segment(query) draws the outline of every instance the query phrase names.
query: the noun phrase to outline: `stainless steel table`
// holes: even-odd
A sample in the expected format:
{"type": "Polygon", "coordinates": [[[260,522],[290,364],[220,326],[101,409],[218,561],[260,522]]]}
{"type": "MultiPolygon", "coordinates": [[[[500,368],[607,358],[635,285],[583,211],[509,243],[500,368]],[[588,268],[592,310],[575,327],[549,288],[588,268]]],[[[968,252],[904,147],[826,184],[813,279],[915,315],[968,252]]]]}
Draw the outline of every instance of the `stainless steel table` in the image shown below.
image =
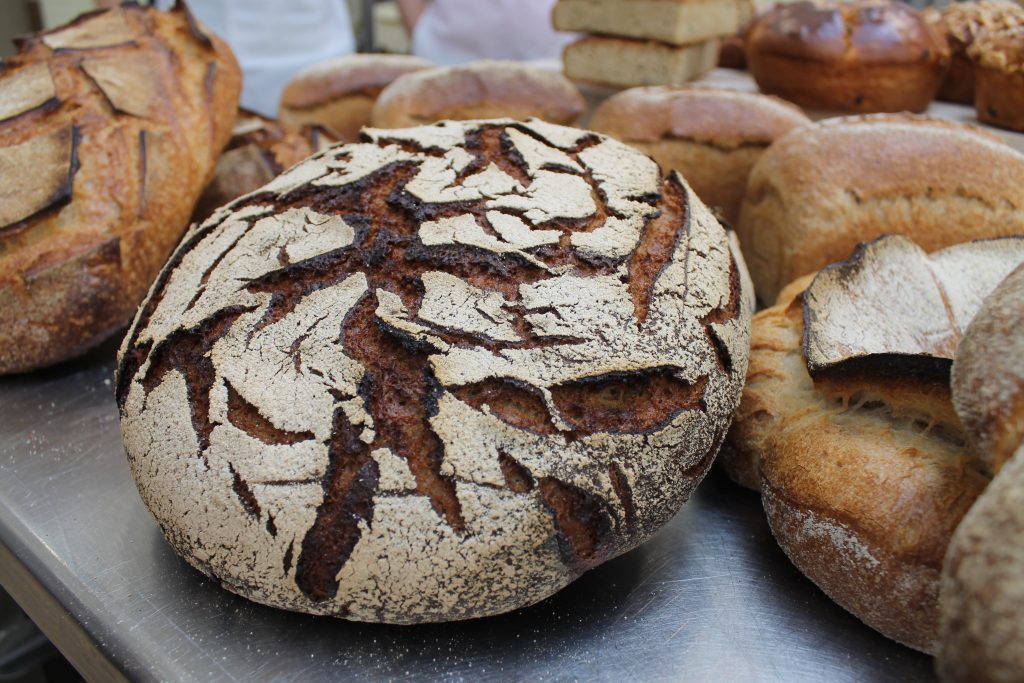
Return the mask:
{"type": "Polygon", "coordinates": [[[931,680],[932,659],[884,639],[836,606],[792,567],[770,536],[758,498],[713,473],[679,515],[647,545],[588,574],[553,598],[514,614],[471,622],[421,627],[372,626],[282,612],[255,605],[222,590],[174,556],[136,494],[122,451],[111,383],[114,347],[110,345],[79,361],[32,375],[0,380],[0,582],[88,678],[197,681],[438,679],[443,680],[609,680],[778,681],[931,680]]]}

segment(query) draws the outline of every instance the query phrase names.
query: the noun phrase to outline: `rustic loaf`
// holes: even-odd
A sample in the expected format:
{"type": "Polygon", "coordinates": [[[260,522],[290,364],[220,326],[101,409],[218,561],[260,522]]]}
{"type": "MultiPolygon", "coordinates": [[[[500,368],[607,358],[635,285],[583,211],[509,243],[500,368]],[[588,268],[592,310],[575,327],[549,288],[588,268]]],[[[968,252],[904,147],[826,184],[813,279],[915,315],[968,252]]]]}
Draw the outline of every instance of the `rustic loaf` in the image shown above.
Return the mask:
{"type": "Polygon", "coordinates": [[[581,32],[653,40],[676,45],[686,45],[735,34],[749,23],[753,14],[753,4],[747,0],[632,0],[626,3],[619,0],[558,0],[552,13],[553,25],[559,31],[581,32]]]}
{"type": "Polygon", "coordinates": [[[360,129],[369,124],[372,109],[381,91],[399,76],[432,67],[429,61],[415,56],[386,54],[355,54],[335,58],[306,67],[294,76],[283,90],[279,110],[280,121],[284,126],[296,131],[309,124],[324,125],[344,142],[357,141],[360,129]]]}
{"type": "Polygon", "coordinates": [[[762,92],[780,96],[807,108],[868,113],[875,112],[923,111],[933,99],[949,65],[949,52],[944,38],[921,18],[912,6],[888,0],[811,0],[776,6],[753,20],[746,37],[747,66],[762,92]]]}
{"type": "Polygon", "coordinates": [[[484,60],[461,65],[420,70],[400,76],[380,94],[371,113],[371,122],[374,127],[395,128],[419,125],[444,120],[469,120],[500,117],[519,119],[537,117],[554,124],[577,125],[585,109],[585,103],[579,90],[560,74],[518,62],[484,60]]]}
{"type": "Polygon", "coordinates": [[[128,4],[116,8],[83,15],[67,26],[21,40],[18,55],[5,59],[0,69],[0,373],[29,370],[72,357],[97,344],[126,323],[187,224],[194,205],[230,135],[240,89],[239,68],[226,45],[196,24],[182,3],[167,13],[128,4]]]}
{"type": "Polygon", "coordinates": [[[1010,238],[959,245],[929,256],[904,237],[892,236],[866,245],[851,259],[821,271],[802,293],[753,317],[748,381],[722,454],[729,476],[760,491],[773,534],[794,564],[842,606],[885,635],[918,649],[933,652],[939,615],[938,590],[943,557],[954,529],[988,482],[977,450],[969,446],[950,399],[948,370],[958,340],[981,300],[1024,257],[1024,238],[1010,238]]]}
{"type": "Polygon", "coordinates": [[[594,112],[588,127],[627,143],[655,159],[664,171],[678,170],[703,201],[731,224],[737,219],[750,170],[767,147],[776,139],[794,128],[811,123],[800,109],[782,100],[762,95],[695,86],[634,88],[620,92],[607,99],[594,112]]]}
{"type": "Polygon", "coordinates": [[[648,85],[680,85],[696,79],[713,69],[718,61],[719,39],[712,39],[680,46],[649,40],[600,35],[588,35],[566,46],[563,52],[564,73],[571,79],[592,84],[621,88],[648,85]]]}
{"type": "Polygon", "coordinates": [[[985,301],[964,336],[954,363],[952,379],[953,403],[972,443],[977,445],[987,466],[996,476],[965,517],[952,538],[945,560],[941,593],[942,617],[937,667],[944,681],[1015,683],[1024,669],[1024,338],[1021,334],[1021,322],[1024,318],[1024,265],[1020,266],[985,301]]]}
{"type": "Polygon", "coordinates": [[[641,543],[672,517],[710,466],[740,394],[752,301],[742,262],[728,235],[676,173],[663,178],[653,161],[619,142],[534,119],[444,123],[401,130],[366,129],[362,144],[337,146],[304,161],[266,186],[224,208],[188,235],[166,266],[122,345],[116,385],[126,451],[140,494],[176,550],[192,564],[240,595],[278,607],[368,621],[403,623],[451,620],[501,613],[546,598],[588,569],[641,543]]]}
{"type": "Polygon", "coordinates": [[[952,122],[911,115],[878,115],[832,119],[794,131],[777,140],[762,156],[752,170],[736,228],[759,296],[764,303],[773,301],[781,287],[795,278],[847,257],[859,242],[871,240],[885,233],[904,233],[928,251],[975,239],[1024,234],[1024,156],[990,133],[952,122]]]}
{"type": "Polygon", "coordinates": [[[318,125],[311,124],[303,125],[296,131],[285,130],[279,123],[243,109],[239,114],[229,142],[224,152],[218,160],[212,178],[204,190],[193,213],[192,221],[202,222],[217,208],[264,185],[288,168],[314,153],[323,149],[335,142],[333,136],[318,125]]]}

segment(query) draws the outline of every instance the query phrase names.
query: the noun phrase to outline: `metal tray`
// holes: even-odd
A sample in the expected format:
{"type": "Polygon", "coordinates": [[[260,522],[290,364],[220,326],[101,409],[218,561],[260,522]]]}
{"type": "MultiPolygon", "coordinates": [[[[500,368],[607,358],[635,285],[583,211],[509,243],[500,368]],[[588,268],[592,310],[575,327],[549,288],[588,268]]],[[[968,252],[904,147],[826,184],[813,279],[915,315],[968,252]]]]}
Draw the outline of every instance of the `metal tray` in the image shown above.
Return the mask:
{"type": "Polygon", "coordinates": [[[115,346],[110,344],[85,358],[47,371],[0,381],[0,581],[87,678],[194,681],[311,680],[485,680],[900,681],[933,679],[931,658],[886,640],[834,604],[790,564],[770,535],[757,495],[736,487],[714,471],[675,519],[648,544],[589,573],[557,595],[537,605],[505,616],[444,625],[401,627],[359,624],[283,612],[251,603],[224,591],[176,557],[137,496],[123,453],[111,381],[115,346]]]}

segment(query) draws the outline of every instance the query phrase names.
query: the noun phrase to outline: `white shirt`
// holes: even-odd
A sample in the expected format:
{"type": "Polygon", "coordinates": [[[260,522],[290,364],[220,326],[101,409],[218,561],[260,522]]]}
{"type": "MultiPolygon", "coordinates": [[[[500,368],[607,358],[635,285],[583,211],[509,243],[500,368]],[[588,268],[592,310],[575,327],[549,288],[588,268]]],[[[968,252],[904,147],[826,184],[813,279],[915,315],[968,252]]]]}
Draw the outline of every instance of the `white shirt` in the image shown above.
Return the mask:
{"type": "Polygon", "coordinates": [[[425,9],[415,27],[412,39],[412,53],[440,64],[457,64],[480,59],[538,60],[560,59],[563,46],[576,38],[577,34],[556,32],[552,27],[551,16],[555,0],[433,0],[425,9]]]}
{"type": "Polygon", "coordinates": [[[269,117],[276,118],[280,96],[285,84],[297,71],[310,64],[354,52],[355,42],[346,0],[190,0],[189,7],[197,18],[231,47],[239,61],[243,74],[242,106],[269,117]]]}

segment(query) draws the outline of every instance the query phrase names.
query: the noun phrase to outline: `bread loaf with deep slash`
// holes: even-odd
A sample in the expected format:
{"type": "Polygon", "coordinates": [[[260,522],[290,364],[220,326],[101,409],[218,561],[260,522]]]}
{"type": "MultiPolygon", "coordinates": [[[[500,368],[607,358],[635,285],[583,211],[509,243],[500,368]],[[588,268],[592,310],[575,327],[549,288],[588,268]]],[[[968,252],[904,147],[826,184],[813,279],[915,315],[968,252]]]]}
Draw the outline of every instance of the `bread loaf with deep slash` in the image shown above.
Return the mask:
{"type": "Polygon", "coordinates": [[[125,325],[188,223],[193,207],[230,135],[240,91],[240,71],[227,45],[203,29],[180,2],[169,13],[130,4],[84,15],[63,27],[20,40],[18,54],[0,64],[0,373],[30,370],[80,354],[125,325]]]}
{"type": "Polygon", "coordinates": [[[221,210],[186,236],[141,308],[121,350],[116,383],[124,443],[139,492],[174,548],[189,562],[236,593],[272,606],[363,621],[405,623],[444,621],[496,614],[531,604],[555,592],[587,570],[642,543],[674,515],[712,463],[739,395],[746,364],[751,287],[734,242],[677,173],[663,177],[652,159],[590,131],[504,119],[387,130],[365,129],[363,143],[331,147],[221,210]]]}

